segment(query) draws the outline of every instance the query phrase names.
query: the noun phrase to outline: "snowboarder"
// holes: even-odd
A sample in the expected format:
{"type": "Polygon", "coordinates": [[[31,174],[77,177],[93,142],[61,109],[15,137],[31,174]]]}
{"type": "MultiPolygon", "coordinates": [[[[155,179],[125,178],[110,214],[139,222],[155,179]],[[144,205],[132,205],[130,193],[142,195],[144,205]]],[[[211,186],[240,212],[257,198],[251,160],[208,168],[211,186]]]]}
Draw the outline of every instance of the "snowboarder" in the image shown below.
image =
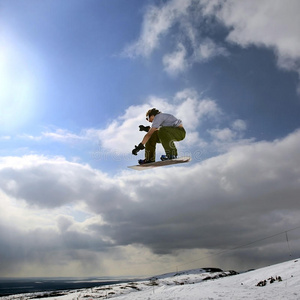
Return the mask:
{"type": "Polygon", "coordinates": [[[161,160],[168,160],[177,158],[178,153],[175,145],[173,141],[182,141],[185,137],[186,133],[181,120],[177,118],[170,114],[163,113],[155,108],[149,110],[146,114],[146,120],[152,123],[152,127],[148,126],[139,125],[140,131],[146,131],[147,133],[144,137],[141,143],[132,150],[132,154],[135,155],[141,150],[145,149],[145,159],[139,160],[139,164],[144,164],[148,163],[155,162],[155,158],[156,144],[161,143],[165,151],[166,155],[161,155],[161,160]]]}

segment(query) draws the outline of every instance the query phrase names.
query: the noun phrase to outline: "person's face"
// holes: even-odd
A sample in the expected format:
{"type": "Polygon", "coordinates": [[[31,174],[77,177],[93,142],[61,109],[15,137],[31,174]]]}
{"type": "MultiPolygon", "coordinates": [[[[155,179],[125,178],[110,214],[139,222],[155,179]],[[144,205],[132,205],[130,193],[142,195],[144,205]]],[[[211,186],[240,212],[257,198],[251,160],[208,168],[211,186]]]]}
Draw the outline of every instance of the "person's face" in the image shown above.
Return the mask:
{"type": "Polygon", "coordinates": [[[154,119],[154,115],[149,116],[151,117],[147,116],[146,115],[146,120],[152,123],[154,119]]]}

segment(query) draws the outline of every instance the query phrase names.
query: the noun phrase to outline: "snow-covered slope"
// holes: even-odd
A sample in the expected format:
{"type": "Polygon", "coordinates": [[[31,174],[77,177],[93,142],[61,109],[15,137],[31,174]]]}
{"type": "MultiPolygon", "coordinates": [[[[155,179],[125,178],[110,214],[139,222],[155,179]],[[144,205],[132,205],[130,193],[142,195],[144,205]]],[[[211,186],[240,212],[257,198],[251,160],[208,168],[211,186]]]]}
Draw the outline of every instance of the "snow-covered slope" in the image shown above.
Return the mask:
{"type": "MultiPolygon", "coordinates": [[[[52,294],[48,299],[70,300],[73,299],[106,299],[113,298],[119,300],[183,300],[220,299],[224,300],[243,299],[265,299],[280,300],[284,299],[291,300],[300,300],[300,259],[271,266],[245,273],[232,276],[235,273],[231,271],[224,272],[214,269],[199,269],[176,273],[171,273],[151,278],[150,280],[106,286],[97,287],[90,289],[63,292],[56,295],[52,294]]],[[[20,295],[3,297],[0,299],[26,299],[39,298],[43,295],[42,294],[20,295]]]]}

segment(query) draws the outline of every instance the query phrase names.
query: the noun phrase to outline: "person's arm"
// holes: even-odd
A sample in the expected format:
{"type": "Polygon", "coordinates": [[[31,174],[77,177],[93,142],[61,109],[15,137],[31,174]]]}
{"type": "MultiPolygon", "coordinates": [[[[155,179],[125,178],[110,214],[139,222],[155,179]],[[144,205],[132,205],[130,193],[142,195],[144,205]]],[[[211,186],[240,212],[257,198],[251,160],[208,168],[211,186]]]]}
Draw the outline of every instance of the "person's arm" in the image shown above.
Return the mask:
{"type": "Polygon", "coordinates": [[[145,145],[155,131],[159,129],[152,127],[151,127],[147,134],[145,135],[141,143],[144,145],[145,145]]]}
{"type": "Polygon", "coordinates": [[[159,129],[155,128],[152,127],[144,137],[141,143],[132,150],[132,154],[136,156],[139,151],[144,149],[146,147],[144,146],[150,138],[153,133],[154,132],[159,129]]]}

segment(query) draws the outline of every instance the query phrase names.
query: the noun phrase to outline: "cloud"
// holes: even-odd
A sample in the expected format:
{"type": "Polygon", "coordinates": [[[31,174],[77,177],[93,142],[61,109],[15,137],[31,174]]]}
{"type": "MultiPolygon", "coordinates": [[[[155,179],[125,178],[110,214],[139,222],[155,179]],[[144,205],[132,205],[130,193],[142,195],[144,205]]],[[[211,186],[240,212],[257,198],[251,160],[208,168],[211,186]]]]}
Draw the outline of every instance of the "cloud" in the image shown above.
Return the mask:
{"type": "Polygon", "coordinates": [[[11,136],[6,135],[4,136],[0,136],[0,140],[10,140],[11,138],[11,136]]]}
{"type": "Polygon", "coordinates": [[[126,187],[135,182],[135,192],[134,196],[137,201],[133,203],[129,202],[117,215],[109,216],[106,220],[108,224],[104,229],[117,243],[123,245],[139,243],[151,248],[155,253],[162,254],[184,248],[202,248],[221,249],[255,240],[257,236],[253,232],[259,232],[259,236],[266,236],[286,228],[293,227],[297,224],[296,220],[299,215],[298,199],[300,174],[298,149],[300,138],[300,132],[298,131],[284,139],[271,142],[262,142],[234,148],[224,155],[207,160],[200,164],[184,168],[177,168],[178,173],[171,169],[166,169],[149,174],[139,174],[135,177],[123,178],[126,187]],[[233,234],[238,229],[239,235],[233,234]]]}
{"type": "MultiPolygon", "coordinates": [[[[86,260],[91,267],[102,252],[101,264],[106,257],[113,259],[108,252],[120,252],[122,247],[139,247],[149,249],[155,254],[173,257],[178,251],[196,249],[218,251],[250,242],[299,225],[299,207],[298,203],[300,172],[299,150],[300,142],[299,130],[282,139],[269,142],[253,142],[247,145],[232,147],[228,152],[201,162],[193,162],[184,167],[163,168],[149,172],[139,173],[125,172],[111,177],[86,165],[67,161],[62,158],[35,156],[13,157],[2,157],[0,167],[1,208],[0,212],[1,240],[0,252],[2,257],[1,270],[8,270],[9,266],[23,265],[27,263],[37,264],[41,261],[50,265],[53,260],[67,266],[66,270],[70,270],[80,261],[86,260]]],[[[243,252],[233,254],[237,260],[242,258],[243,252]]],[[[265,241],[266,249],[273,241],[265,241]]],[[[264,246],[260,246],[260,251],[264,251],[264,246]]],[[[300,240],[297,236],[292,240],[300,240]]],[[[286,242],[275,240],[279,243],[286,242]]]]}
{"type": "Polygon", "coordinates": [[[124,115],[113,121],[104,129],[94,130],[93,136],[97,136],[103,149],[115,153],[123,154],[130,153],[135,143],[138,144],[142,139],[145,133],[145,132],[138,132],[138,125],[142,124],[147,125],[145,119],[145,115],[149,108],[155,107],[161,111],[167,113],[171,113],[182,120],[185,128],[188,132],[184,144],[189,147],[193,145],[199,146],[203,141],[198,136],[197,129],[203,122],[214,121],[223,113],[221,109],[216,102],[210,99],[200,97],[194,89],[186,89],[180,92],[179,92],[170,100],[152,96],[147,99],[146,104],[136,106],[132,106],[127,109],[124,115]]]}
{"type": "Polygon", "coordinates": [[[79,133],[74,133],[69,130],[65,129],[57,128],[53,129],[49,128],[41,133],[40,135],[36,136],[25,134],[20,135],[17,137],[24,139],[35,141],[48,140],[50,140],[58,142],[71,144],[74,143],[79,143],[86,142],[93,138],[93,134],[92,131],[87,130],[83,130],[79,133]]]}
{"type": "MultiPolygon", "coordinates": [[[[207,151],[212,153],[225,151],[236,144],[250,143],[253,139],[244,139],[244,134],[246,130],[246,123],[242,120],[230,120],[226,114],[214,99],[205,98],[200,95],[193,89],[184,89],[174,95],[171,99],[163,98],[156,96],[150,96],[146,99],[144,104],[128,107],[123,114],[107,123],[106,127],[100,129],[96,128],[90,128],[82,130],[78,133],[74,133],[64,129],[47,130],[43,132],[38,136],[34,136],[22,135],[21,138],[29,139],[37,142],[47,140],[74,145],[78,147],[84,147],[93,144],[94,150],[90,151],[90,154],[93,159],[102,159],[127,160],[132,159],[131,151],[135,144],[140,143],[145,133],[138,130],[140,125],[150,125],[145,120],[145,114],[151,108],[155,107],[161,111],[166,113],[170,113],[182,120],[187,133],[186,137],[183,143],[178,143],[178,147],[183,155],[190,155],[207,151]]],[[[159,151],[164,151],[162,147],[158,145],[159,151]]]]}
{"type": "Polygon", "coordinates": [[[237,119],[232,122],[229,127],[208,129],[207,130],[211,138],[211,147],[217,148],[219,153],[227,152],[230,148],[245,144],[249,144],[255,140],[252,138],[244,139],[244,135],[247,128],[246,122],[240,119],[237,119]]]}
{"type": "Polygon", "coordinates": [[[238,119],[236,120],[232,123],[232,128],[238,131],[241,131],[246,130],[247,126],[246,122],[244,120],[238,119]]]}
{"type": "MultiPolygon", "coordinates": [[[[0,269],[1,276],[28,276],[29,272],[32,276],[56,276],[59,274],[67,276],[72,274],[80,269],[83,273],[91,266],[101,267],[101,261],[96,253],[104,253],[111,243],[96,236],[92,228],[91,224],[102,224],[101,217],[95,217],[85,214],[87,221],[76,221],[72,215],[78,216],[79,212],[82,216],[84,214],[77,209],[66,205],[60,209],[55,208],[51,209],[44,207],[42,198],[47,192],[47,186],[52,181],[46,181],[40,185],[45,191],[40,195],[41,205],[31,206],[31,200],[23,196],[24,200],[16,199],[10,195],[0,191],[0,214],[1,218],[0,223],[0,237],[1,241],[0,248],[0,269]]],[[[35,185],[29,182],[30,188],[35,189],[35,185]]],[[[55,189],[52,192],[54,197],[57,195],[55,189]]],[[[41,165],[45,158],[40,157],[41,165]]],[[[20,165],[20,171],[25,167],[20,165]]],[[[48,163],[51,163],[51,159],[48,159],[48,163]]]]}
{"type": "Polygon", "coordinates": [[[253,45],[260,47],[265,47],[273,49],[277,56],[278,66],[282,68],[300,73],[300,42],[299,38],[300,32],[300,23],[298,15],[300,7],[299,1],[295,0],[289,1],[289,5],[279,0],[273,1],[263,0],[258,2],[249,0],[243,1],[236,1],[231,0],[227,1],[216,1],[212,3],[209,1],[202,1],[204,5],[206,15],[216,15],[218,18],[230,31],[227,37],[227,41],[240,45],[242,47],[247,47],[253,45]]]}
{"type": "MultiPolygon", "coordinates": [[[[38,227],[32,230],[26,231],[14,228],[14,226],[0,224],[1,234],[1,242],[0,249],[1,259],[0,263],[2,276],[12,275],[23,276],[28,276],[28,271],[34,276],[57,276],[57,274],[68,276],[79,270],[83,272],[94,272],[97,267],[101,268],[101,259],[99,259],[99,254],[104,252],[108,244],[104,242],[92,232],[67,231],[61,234],[53,228],[46,228],[38,227]]],[[[84,274],[89,275],[89,273],[84,274]]]]}
{"type": "Polygon", "coordinates": [[[146,99],[144,104],[129,107],[124,112],[124,114],[109,122],[103,129],[93,128],[89,128],[82,130],[78,133],[74,133],[68,130],[63,129],[47,130],[37,136],[25,135],[19,136],[19,138],[27,139],[38,142],[47,140],[74,145],[74,144],[82,146],[91,144],[97,144],[97,149],[90,154],[94,159],[106,157],[117,159],[126,159],[126,154],[132,159],[131,151],[135,145],[141,141],[145,133],[139,131],[139,125],[149,125],[145,119],[146,112],[151,108],[155,107],[164,112],[173,114],[182,120],[188,133],[184,143],[187,147],[194,146],[205,145],[204,140],[200,138],[197,130],[204,122],[216,124],[222,119],[222,110],[213,99],[203,98],[193,89],[185,89],[175,94],[171,99],[161,98],[157,96],[150,96],[146,99]]]}
{"type": "Polygon", "coordinates": [[[193,54],[188,56],[185,46],[181,43],[179,43],[178,47],[173,53],[167,54],[163,57],[163,61],[164,69],[170,76],[175,76],[186,71],[193,66],[194,63],[206,62],[218,56],[226,56],[230,53],[222,46],[217,45],[214,41],[206,37],[204,40],[194,45],[193,54]]]}
{"type": "Polygon", "coordinates": [[[146,11],[143,22],[140,36],[138,40],[125,48],[123,55],[131,57],[142,56],[146,57],[150,55],[156,48],[158,48],[161,37],[167,34],[171,28],[179,19],[183,17],[187,14],[187,10],[191,3],[190,0],[187,1],[173,0],[168,2],[164,5],[160,7],[156,6],[149,6],[146,11]]]}
{"type": "Polygon", "coordinates": [[[225,128],[220,130],[218,129],[214,129],[209,131],[212,136],[216,139],[220,141],[225,141],[232,140],[236,137],[236,133],[230,129],[229,128],[225,128]]]}
{"type": "Polygon", "coordinates": [[[186,55],[186,51],[183,45],[180,43],[176,51],[163,57],[163,63],[165,71],[171,75],[176,75],[184,71],[188,68],[188,65],[186,59],[185,60],[186,55]]]}
{"type": "Polygon", "coordinates": [[[67,130],[61,129],[56,129],[55,132],[47,131],[42,133],[42,137],[45,138],[53,139],[54,140],[68,143],[71,142],[76,142],[80,141],[80,142],[88,139],[87,135],[84,131],[80,134],[75,134],[67,130]]]}
{"type": "Polygon", "coordinates": [[[127,46],[123,52],[123,55],[131,58],[142,57],[149,57],[153,51],[161,47],[161,40],[166,39],[171,40],[171,51],[167,50],[168,53],[163,56],[162,61],[165,70],[170,76],[175,76],[189,69],[193,64],[207,61],[217,56],[227,56],[228,52],[225,47],[216,43],[211,39],[207,37],[203,38],[202,34],[207,26],[204,20],[200,17],[202,8],[201,1],[189,1],[172,0],[166,2],[160,6],[149,6],[144,16],[141,33],[138,40],[127,46]],[[176,27],[177,32],[172,31],[176,27]]]}
{"type": "Polygon", "coordinates": [[[30,155],[21,157],[9,157],[1,158],[1,189],[7,194],[14,198],[26,200],[27,203],[35,207],[46,208],[54,208],[80,201],[89,195],[97,194],[97,190],[93,184],[92,177],[96,181],[99,188],[104,185],[109,186],[109,180],[106,175],[93,169],[86,165],[81,165],[77,163],[71,163],[60,157],[55,157],[51,159],[41,156],[30,155]]]}
{"type": "Polygon", "coordinates": [[[145,13],[139,38],[124,49],[123,55],[131,58],[140,57],[149,57],[155,49],[164,48],[162,62],[165,70],[170,76],[175,76],[187,70],[196,63],[203,63],[218,56],[228,56],[230,53],[225,44],[234,43],[244,48],[253,45],[272,49],[277,57],[277,63],[280,68],[300,73],[300,43],[299,39],[300,31],[300,22],[298,17],[299,1],[291,0],[288,5],[279,0],[273,1],[263,0],[258,3],[252,0],[240,1],[229,0],[225,1],[221,0],[211,1],[206,0],[188,1],[170,0],[161,5],[148,7],[145,13]],[[229,31],[223,42],[219,37],[217,42],[215,36],[221,23],[229,31]],[[169,43],[162,43],[163,39],[169,43]]]}
{"type": "Polygon", "coordinates": [[[197,62],[207,61],[217,56],[225,56],[229,55],[229,52],[223,46],[219,45],[216,44],[213,40],[209,38],[205,38],[199,45],[195,50],[194,57],[194,61],[197,62]]]}

